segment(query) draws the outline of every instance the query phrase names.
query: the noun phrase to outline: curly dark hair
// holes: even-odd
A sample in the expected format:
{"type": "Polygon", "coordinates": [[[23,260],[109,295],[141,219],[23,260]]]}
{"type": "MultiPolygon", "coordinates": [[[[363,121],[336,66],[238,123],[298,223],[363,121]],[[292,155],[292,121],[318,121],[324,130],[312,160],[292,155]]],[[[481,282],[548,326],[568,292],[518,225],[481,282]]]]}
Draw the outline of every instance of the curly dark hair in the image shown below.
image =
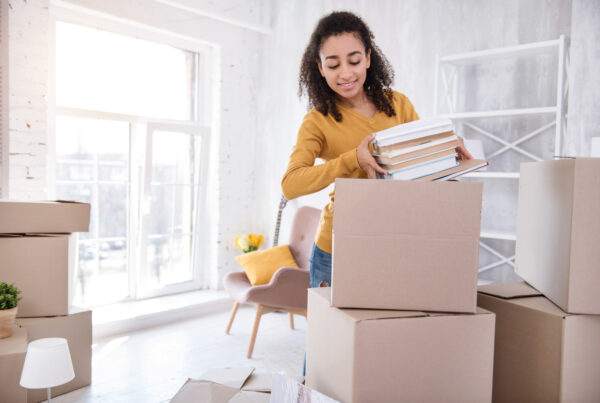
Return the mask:
{"type": "Polygon", "coordinates": [[[390,87],[394,77],[394,73],[390,63],[373,40],[374,36],[365,22],[355,14],[345,11],[336,11],[320,19],[312,35],[303,55],[300,69],[298,94],[301,98],[305,90],[308,95],[309,104],[324,115],[330,113],[338,122],[342,121],[342,116],[336,104],[336,94],[328,85],[326,81],[320,74],[317,63],[320,57],[320,49],[324,41],[329,37],[346,33],[353,33],[361,40],[365,47],[365,52],[371,51],[371,60],[370,67],[367,72],[364,88],[367,96],[374,104],[377,110],[383,112],[389,116],[395,116],[395,112],[392,106],[393,93],[390,87]]]}

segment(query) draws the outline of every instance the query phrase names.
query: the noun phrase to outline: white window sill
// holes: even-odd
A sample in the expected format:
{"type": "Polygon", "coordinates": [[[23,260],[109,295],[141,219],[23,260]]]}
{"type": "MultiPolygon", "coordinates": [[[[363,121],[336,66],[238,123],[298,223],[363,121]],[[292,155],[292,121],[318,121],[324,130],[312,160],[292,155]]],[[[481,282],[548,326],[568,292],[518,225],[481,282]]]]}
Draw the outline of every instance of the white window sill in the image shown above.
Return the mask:
{"type": "Polygon", "coordinates": [[[130,301],[103,306],[93,309],[93,335],[94,341],[107,337],[179,321],[229,310],[233,302],[225,290],[201,290],[138,301],[130,301]]]}

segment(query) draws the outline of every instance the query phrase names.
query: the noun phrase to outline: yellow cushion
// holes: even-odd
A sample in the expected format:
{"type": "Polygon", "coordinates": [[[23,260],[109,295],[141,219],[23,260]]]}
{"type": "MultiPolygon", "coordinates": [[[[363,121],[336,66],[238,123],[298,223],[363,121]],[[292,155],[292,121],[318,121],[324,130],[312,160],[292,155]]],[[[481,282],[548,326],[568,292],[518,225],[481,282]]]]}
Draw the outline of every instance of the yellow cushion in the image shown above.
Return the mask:
{"type": "Polygon", "coordinates": [[[280,268],[285,266],[290,267],[298,267],[292,255],[288,245],[281,245],[262,251],[256,251],[236,256],[235,259],[243,268],[249,280],[252,285],[260,285],[269,283],[274,273],[280,268]]]}

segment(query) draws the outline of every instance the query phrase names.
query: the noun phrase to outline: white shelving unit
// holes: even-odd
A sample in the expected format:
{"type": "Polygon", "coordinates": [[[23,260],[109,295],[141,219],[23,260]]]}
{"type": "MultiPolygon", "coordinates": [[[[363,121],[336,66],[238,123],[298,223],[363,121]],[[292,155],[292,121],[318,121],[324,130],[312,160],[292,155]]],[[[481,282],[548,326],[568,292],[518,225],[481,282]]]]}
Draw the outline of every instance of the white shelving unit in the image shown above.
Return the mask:
{"type": "MultiPolygon", "coordinates": [[[[567,38],[562,34],[558,39],[514,46],[436,57],[434,108],[434,115],[446,117],[454,121],[460,121],[465,127],[500,144],[500,148],[485,156],[490,161],[500,155],[512,151],[520,154],[532,161],[542,161],[543,157],[522,148],[520,144],[537,136],[554,127],[554,156],[561,156],[563,135],[566,131],[566,104],[568,88],[567,82],[568,54],[567,38]],[[478,111],[457,111],[459,70],[465,66],[502,60],[551,54],[557,55],[557,64],[556,104],[524,108],[478,111]],[[509,141],[500,134],[493,133],[475,124],[472,120],[534,116],[547,115],[554,117],[552,121],[527,133],[523,133],[516,141],[509,141]]],[[[496,257],[496,261],[479,269],[479,273],[506,264],[514,267],[514,256],[506,256],[490,246],[485,240],[499,240],[511,242],[516,241],[516,234],[504,231],[498,231],[491,229],[482,229],[480,247],[496,257]]],[[[494,179],[519,179],[519,172],[499,171],[483,171],[465,175],[464,177],[494,179]]]]}

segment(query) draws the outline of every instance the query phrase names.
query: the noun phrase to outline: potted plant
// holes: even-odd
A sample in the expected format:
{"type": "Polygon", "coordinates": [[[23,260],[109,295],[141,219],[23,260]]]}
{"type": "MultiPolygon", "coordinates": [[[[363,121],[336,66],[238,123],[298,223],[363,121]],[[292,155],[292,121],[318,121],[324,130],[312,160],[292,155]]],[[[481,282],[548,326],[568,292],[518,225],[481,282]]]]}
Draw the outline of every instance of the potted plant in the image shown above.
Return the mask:
{"type": "Polygon", "coordinates": [[[0,339],[10,337],[13,331],[13,327],[17,312],[17,305],[21,297],[19,298],[20,290],[12,284],[8,284],[4,282],[0,282],[0,339]]]}

